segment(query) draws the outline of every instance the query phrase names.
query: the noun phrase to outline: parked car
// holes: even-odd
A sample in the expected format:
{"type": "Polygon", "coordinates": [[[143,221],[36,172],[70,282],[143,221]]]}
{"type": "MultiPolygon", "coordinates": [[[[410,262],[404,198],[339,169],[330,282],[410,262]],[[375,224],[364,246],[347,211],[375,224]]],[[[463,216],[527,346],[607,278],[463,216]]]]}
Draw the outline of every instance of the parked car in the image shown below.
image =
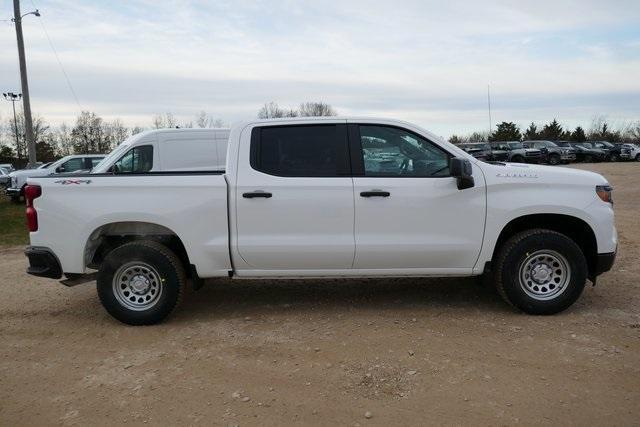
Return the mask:
{"type": "Polygon", "coordinates": [[[13,165],[10,163],[6,163],[4,164],[0,164],[0,168],[4,169],[10,173],[11,172],[15,170],[13,165]]]}
{"type": "MultiPolygon", "coordinates": [[[[189,277],[198,288],[204,278],[351,277],[430,276],[476,276],[490,273],[504,299],[529,314],[551,314],[564,310],[578,299],[588,278],[595,282],[597,276],[612,267],[617,248],[611,188],[605,178],[593,172],[547,166],[483,162],[418,126],[397,120],[324,117],[263,120],[241,123],[231,131],[225,171],[146,172],[139,162],[129,174],[111,173],[32,177],[25,191],[31,245],[26,251],[30,274],[57,279],[67,275],[66,284],[74,285],[97,278],[98,295],[106,311],[122,322],[139,325],[161,322],[178,305],[189,277]],[[368,159],[386,154],[396,159],[394,168],[380,171],[368,159]]],[[[120,154],[113,166],[135,154],[135,146],[120,154]]]]}
{"type": "Polygon", "coordinates": [[[10,182],[9,172],[6,168],[0,167],[0,186],[6,187],[8,186],[10,182]]]}
{"type": "Polygon", "coordinates": [[[11,181],[9,186],[6,190],[6,194],[15,202],[19,201],[24,194],[24,190],[28,178],[33,177],[64,173],[70,173],[80,169],[90,169],[98,161],[104,158],[104,155],[71,155],[58,160],[59,161],[44,164],[35,169],[27,169],[11,172],[10,177],[11,181]]]}
{"type": "Polygon", "coordinates": [[[162,129],[146,131],[132,136],[123,142],[92,169],[92,173],[127,173],[142,168],[144,172],[177,171],[222,170],[225,166],[230,129],[226,128],[209,128],[207,129],[162,129]],[[121,157],[124,152],[129,153],[125,158],[121,157]]]}
{"type": "Polygon", "coordinates": [[[601,149],[608,154],[606,160],[613,162],[619,161],[621,158],[621,145],[617,144],[613,144],[607,141],[595,141],[591,144],[593,144],[595,148],[601,149]]]}
{"type": "Polygon", "coordinates": [[[495,160],[492,155],[492,149],[488,143],[480,142],[482,143],[467,143],[459,144],[459,147],[474,157],[480,160],[495,160]]]}
{"type": "Polygon", "coordinates": [[[576,157],[578,161],[587,162],[601,162],[606,160],[609,154],[608,151],[594,147],[592,143],[588,142],[571,142],[571,146],[576,149],[576,157]]]}
{"type": "Polygon", "coordinates": [[[624,143],[621,147],[621,159],[626,160],[635,160],[640,162],[640,145],[636,144],[624,143]]]}
{"type": "Polygon", "coordinates": [[[520,163],[540,163],[541,159],[541,152],[539,149],[525,148],[521,142],[517,141],[512,141],[508,142],[493,142],[490,144],[493,158],[498,161],[502,161],[520,163]]]}
{"type": "Polygon", "coordinates": [[[523,146],[527,148],[535,148],[540,150],[543,161],[552,165],[557,165],[561,163],[568,163],[576,160],[576,150],[571,147],[561,147],[552,141],[540,140],[534,140],[532,141],[524,141],[523,146]]]}

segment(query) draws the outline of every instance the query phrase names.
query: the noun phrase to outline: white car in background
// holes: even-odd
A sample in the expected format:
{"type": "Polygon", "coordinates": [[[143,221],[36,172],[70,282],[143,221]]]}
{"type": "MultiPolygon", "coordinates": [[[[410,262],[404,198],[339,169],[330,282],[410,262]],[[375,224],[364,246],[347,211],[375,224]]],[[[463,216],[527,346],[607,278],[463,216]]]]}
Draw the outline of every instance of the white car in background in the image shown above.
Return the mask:
{"type": "Polygon", "coordinates": [[[636,144],[631,144],[627,143],[622,145],[620,157],[625,160],[633,160],[640,161],[640,146],[636,144]]]}
{"type": "Polygon", "coordinates": [[[19,201],[24,194],[24,189],[28,178],[45,176],[53,174],[64,173],[71,173],[80,170],[90,170],[106,156],[101,154],[93,155],[87,154],[85,155],[72,155],[64,157],[55,162],[45,164],[35,169],[27,169],[15,171],[9,174],[10,182],[6,190],[6,194],[14,201],[19,201]]]}

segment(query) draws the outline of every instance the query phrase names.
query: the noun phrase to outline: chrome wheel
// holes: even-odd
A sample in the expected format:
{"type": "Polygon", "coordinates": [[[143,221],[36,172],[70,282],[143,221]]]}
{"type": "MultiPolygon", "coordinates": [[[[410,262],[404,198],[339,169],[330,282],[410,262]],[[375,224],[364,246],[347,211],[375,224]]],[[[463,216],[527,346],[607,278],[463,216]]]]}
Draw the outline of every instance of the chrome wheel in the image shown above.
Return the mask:
{"type": "Polygon", "coordinates": [[[519,271],[519,279],[520,285],[527,295],[537,300],[551,300],[563,293],[566,289],[571,277],[571,272],[569,264],[566,258],[558,252],[551,250],[540,250],[529,254],[522,264],[519,271]]]}
{"type": "Polygon", "coordinates": [[[122,265],[116,272],[113,277],[112,286],[114,295],[120,304],[128,309],[136,311],[141,311],[146,310],[152,307],[158,302],[163,290],[163,284],[159,274],[154,268],[147,264],[142,262],[137,261],[122,265]]]}

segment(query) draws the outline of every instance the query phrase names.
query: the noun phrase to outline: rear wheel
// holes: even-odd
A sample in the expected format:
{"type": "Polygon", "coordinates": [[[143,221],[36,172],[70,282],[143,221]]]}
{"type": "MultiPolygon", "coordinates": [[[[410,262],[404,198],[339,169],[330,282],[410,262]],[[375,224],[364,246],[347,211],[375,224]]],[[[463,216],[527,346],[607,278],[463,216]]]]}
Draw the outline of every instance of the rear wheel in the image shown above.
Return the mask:
{"type": "Polygon", "coordinates": [[[637,154],[635,158],[636,161],[640,162],[640,154],[637,154]]]}
{"type": "Polygon", "coordinates": [[[584,162],[590,163],[593,162],[593,156],[591,155],[585,155],[584,158],[584,162]]]}
{"type": "Polygon", "coordinates": [[[620,159],[618,154],[616,153],[612,153],[609,160],[612,162],[618,162],[620,159]]]}
{"type": "Polygon", "coordinates": [[[561,160],[560,156],[556,154],[552,154],[549,158],[549,164],[554,165],[558,165],[561,161],[561,160]]]}
{"type": "Polygon", "coordinates": [[[553,314],[563,311],[574,303],[582,293],[587,279],[587,264],[583,253],[576,243],[564,235],[550,230],[536,229],[519,233],[508,240],[500,249],[494,269],[496,287],[503,298],[512,305],[529,314],[553,314]]]}
{"type": "Polygon", "coordinates": [[[105,258],[98,274],[97,283],[98,295],[103,306],[114,318],[131,325],[146,325],[158,323],[165,319],[181,301],[186,281],[184,269],[180,261],[174,253],[162,244],[152,241],[141,240],[124,244],[111,251],[105,258]]]}
{"type": "Polygon", "coordinates": [[[518,156],[514,156],[511,160],[511,162],[520,163],[524,163],[524,158],[522,156],[516,155],[518,156]]]}

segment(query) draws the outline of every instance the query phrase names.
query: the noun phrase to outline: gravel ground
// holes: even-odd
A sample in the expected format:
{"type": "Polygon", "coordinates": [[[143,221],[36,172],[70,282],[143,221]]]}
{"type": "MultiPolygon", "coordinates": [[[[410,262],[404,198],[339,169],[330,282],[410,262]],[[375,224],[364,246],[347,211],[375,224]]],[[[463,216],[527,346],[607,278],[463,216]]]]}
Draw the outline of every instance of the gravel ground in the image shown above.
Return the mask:
{"type": "Polygon", "coordinates": [[[551,317],[526,316],[510,309],[493,290],[470,279],[425,280],[416,279],[232,282],[211,282],[200,291],[189,295],[180,310],[164,324],[151,327],[129,327],[112,320],[100,306],[92,283],[71,288],[25,275],[26,261],[19,247],[0,250],[0,425],[95,424],[175,424],[264,425],[303,424],[338,425],[515,424],[637,425],[640,418],[640,273],[640,163],[579,165],[604,174],[614,186],[620,248],[617,264],[568,311],[551,317]]]}

